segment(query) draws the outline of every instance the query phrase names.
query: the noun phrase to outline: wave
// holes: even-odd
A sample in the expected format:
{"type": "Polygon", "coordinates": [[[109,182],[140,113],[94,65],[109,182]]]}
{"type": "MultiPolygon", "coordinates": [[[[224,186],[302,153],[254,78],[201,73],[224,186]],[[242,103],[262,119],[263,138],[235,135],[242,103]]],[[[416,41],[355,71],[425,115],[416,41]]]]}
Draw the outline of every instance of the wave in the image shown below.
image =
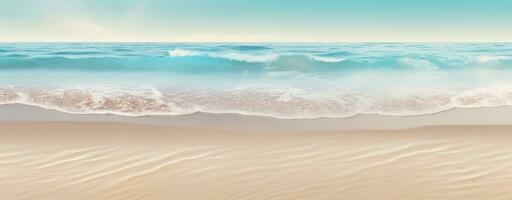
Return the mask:
{"type": "Polygon", "coordinates": [[[375,63],[379,63],[380,66],[398,66],[403,65],[411,67],[409,68],[428,69],[432,70],[438,68],[455,66],[460,67],[473,67],[475,65],[500,62],[504,62],[508,63],[512,61],[512,56],[488,56],[466,57],[437,57],[433,56],[429,57],[420,57],[412,56],[396,57],[394,56],[390,57],[386,56],[380,57],[376,56],[372,57],[354,57],[344,53],[312,54],[268,52],[264,53],[252,53],[230,52],[207,52],[178,49],[168,51],[169,56],[174,58],[185,57],[206,57],[230,60],[233,61],[251,63],[272,63],[279,62],[281,58],[287,58],[291,57],[300,58],[305,58],[322,63],[341,63],[350,60],[360,63],[368,62],[368,64],[375,63]]]}
{"type": "Polygon", "coordinates": [[[157,71],[174,73],[195,74],[216,74],[221,73],[234,74],[246,73],[259,74],[264,70],[264,66],[257,63],[245,63],[242,65],[237,65],[237,61],[225,59],[220,59],[209,57],[177,57],[176,59],[167,57],[148,57],[116,58],[102,57],[94,58],[84,58],[45,57],[41,58],[0,58],[0,70],[30,71],[31,70],[45,70],[55,72],[77,71],[94,72],[153,72],[157,71]]]}
{"type": "Polygon", "coordinates": [[[240,51],[259,51],[266,50],[270,50],[274,49],[272,47],[262,46],[245,45],[241,45],[239,46],[225,46],[223,47],[228,47],[230,49],[240,51]]]}
{"type": "Polygon", "coordinates": [[[5,57],[12,58],[24,58],[29,57],[27,55],[19,54],[7,54],[9,55],[5,55],[5,57]]]}
{"type": "Polygon", "coordinates": [[[278,62],[280,58],[286,57],[307,58],[318,62],[331,63],[338,63],[347,60],[347,58],[328,57],[311,55],[305,55],[297,54],[299,55],[290,54],[280,55],[276,53],[266,54],[253,54],[231,53],[211,53],[207,55],[215,58],[221,58],[226,59],[243,62],[254,63],[267,63],[278,62]]]}
{"type": "Polygon", "coordinates": [[[481,63],[493,62],[507,60],[512,60],[512,56],[491,56],[488,55],[484,56],[479,56],[477,59],[478,62],[481,63]]]}
{"type": "Polygon", "coordinates": [[[236,61],[252,63],[266,63],[276,61],[280,56],[276,54],[252,54],[232,53],[211,53],[208,55],[214,58],[219,58],[231,60],[236,61]]]}
{"type": "Polygon", "coordinates": [[[173,50],[169,50],[168,52],[171,57],[180,57],[191,56],[198,55],[200,54],[187,50],[175,49],[173,50]]]}
{"type": "Polygon", "coordinates": [[[399,59],[399,62],[403,63],[405,65],[409,66],[413,68],[421,69],[434,70],[439,68],[440,67],[428,60],[422,59],[400,58],[402,59],[399,59]]]}
{"type": "Polygon", "coordinates": [[[213,58],[217,58],[226,59],[234,61],[244,62],[251,63],[265,63],[274,61],[278,59],[280,55],[274,54],[248,54],[233,52],[214,53],[198,52],[189,50],[175,49],[173,50],[169,50],[169,55],[172,57],[176,57],[199,56],[207,56],[213,58]]]}
{"type": "Polygon", "coordinates": [[[75,47],[63,45],[5,47],[0,44],[0,49],[10,49],[9,53],[0,54],[0,102],[31,104],[73,113],[104,113],[135,116],[144,115],[179,115],[197,112],[218,113],[233,113],[288,118],[347,117],[360,114],[407,115],[429,114],[457,107],[476,107],[510,105],[512,101],[512,82],[510,78],[512,71],[512,56],[505,51],[510,45],[500,47],[481,45],[465,45],[385,44],[304,45],[287,46],[281,45],[166,44],[112,44],[75,47]],[[25,57],[4,55],[21,55],[25,57]]]}
{"type": "Polygon", "coordinates": [[[58,71],[96,71],[100,72],[115,71],[149,71],[157,71],[179,73],[195,73],[199,74],[218,73],[234,73],[260,75],[267,72],[280,71],[295,71],[307,74],[316,74],[322,76],[327,72],[337,74],[343,74],[361,71],[403,70],[416,71],[440,71],[453,69],[464,70],[470,70],[479,68],[502,70],[512,68],[512,60],[504,57],[497,59],[483,58],[487,62],[482,62],[473,58],[448,59],[434,58],[395,57],[351,58],[344,58],[304,55],[255,54],[231,53],[217,53],[201,54],[197,52],[185,50],[171,50],[169,56],[159,57],[147,57],[135,55],[121,58],[115,57],[78,57],[74,58],[60,57],[44,57],[34,58],[21,55],[13,57],[9,56],[0,57],[0,70],[25,70],[36,69],[58,71]]]}
{"type": "MultiPolygon", "coordinates": [[[[325,56],[307,55],[308,54],[303,55],[299,54],[297,55],[291,54],[287,54],[281,55],[277,53],[268,53],[264,54],[260,53],[253,53],[251,54],[235,52],[201,52],[188,50],[178,49],[168,51],[169,56],[174,57],[200,56],[209,56],[207,57],[226,59],[236,61],[252,63],[265,63],[276,62],[280,57],[285,56],[303,56],[319,62],[334,63],[341,62],[347,59],[346,58],[332,57],[325,56]]],[[[240,48],[242,47],[247,50],[258,50],[261,48],[250,46],[237,46],[240,48]]]]}
{"type": "Polygon", "coordinates": [[[314,56],[310,56],[310,58],[316,61],[331,63],[336,63],[341,62],[347,60],[346,58],[342,58],[328,57],[314,56]]]}
{"type": "Polygon", "coordinates": [[[197,111],[185,110],[177,106],[173,105],[173,102],[165,102],[161,92],[152,88],[123,88],[103,90],[91,89],[47,89],[41,90],[33,89],[11,88],[0,89],[0,104],[22,104],[42,107],[48,109],[53,109],[74,114],[111,114],[125,116],[167,115],[179,115],[190,114],[197,111]]]}
{"type": "Polygon", "coordinates": [[[103,54],[103,52],[93,51],[58,51],[60,52],[55,52],[49,53],[52,55],[99,55],[103,54]]]}
{"type": "Polygon", "coordinates": [[[99,89],[40,89],[8,88],[0,89],[0,104],[21,104],[32,105],[77,114],[111,114],[127,116],[164,115],[184,115],[198,112],[211,113],[227,113],[247,115],[263,116],[284,119],[344,118],[362,114],[374,114],[390,116],[409,116],[431,114],[457,108],[494,107],[512,105],[512,87],[480,88],[464,91],[458,93],[433,91],[425,93],[399,95],[391,93],[368,93],[351,91],[311,91],[295,88],[280,89],[264,88],[253,88],[226,90],[222,92],[184,91],[165,92],[152,88],[133,88],[127,89],[121,88],[105,90],[99,89]]]}

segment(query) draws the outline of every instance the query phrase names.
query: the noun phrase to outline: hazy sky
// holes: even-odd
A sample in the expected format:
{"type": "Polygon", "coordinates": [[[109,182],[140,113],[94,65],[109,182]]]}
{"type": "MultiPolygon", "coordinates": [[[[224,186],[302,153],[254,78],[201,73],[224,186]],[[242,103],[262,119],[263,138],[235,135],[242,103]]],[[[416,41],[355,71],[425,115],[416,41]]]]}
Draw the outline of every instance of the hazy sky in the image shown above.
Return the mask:
{"type": "Polygon", "coordinates": [[[512,0],[0,0],[0,41],[161,41],[207,41],[252,42],[264,41],[301,42],[406,41],[512,41],[512,0]]]}

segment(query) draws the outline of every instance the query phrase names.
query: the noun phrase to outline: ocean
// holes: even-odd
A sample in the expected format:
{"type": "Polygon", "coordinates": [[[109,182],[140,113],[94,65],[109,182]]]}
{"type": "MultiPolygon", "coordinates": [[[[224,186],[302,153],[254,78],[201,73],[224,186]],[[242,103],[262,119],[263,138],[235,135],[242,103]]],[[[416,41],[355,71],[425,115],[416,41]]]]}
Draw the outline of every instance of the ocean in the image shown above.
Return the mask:
{"type": "Polygon", "coordinates": [[[470,108],[512,105],[512,43],[256,43],[240,44],[236,43],[0,43],[0,104],[26,104],[78,114],[111,114],[133,116],[156,115],[184,115],[198,112],[213,113],[232,113],[290,119],[341,118],[364,114],[407,116],[430,114],[456,108],[470,108]]]}

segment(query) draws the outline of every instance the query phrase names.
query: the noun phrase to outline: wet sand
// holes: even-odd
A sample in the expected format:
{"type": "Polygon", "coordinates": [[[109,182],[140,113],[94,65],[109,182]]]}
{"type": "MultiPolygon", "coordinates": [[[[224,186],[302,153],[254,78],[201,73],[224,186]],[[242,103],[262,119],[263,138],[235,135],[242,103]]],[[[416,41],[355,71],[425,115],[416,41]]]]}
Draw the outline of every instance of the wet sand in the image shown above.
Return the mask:
{"type": "MultiPolygon", "coordinates": [[[[435,125],[427,127],[359,130],[307,130],[271,131],[252,129],[244,130],[222,126],[197,126],[156,123],[131,123],[124,121],[105,121],[79,120],[60,121],[52,120],[47,121],[8,119],[6,112],[0,112],[4,118],[0,124],[0,199],[265,199],[489,199],[512,199],[512,126],[507,124],[469,125],[435,125]]],[[[41,112],[51,116],[53,111],[43,111],[26,107],[34,113],[41,112]]]]}

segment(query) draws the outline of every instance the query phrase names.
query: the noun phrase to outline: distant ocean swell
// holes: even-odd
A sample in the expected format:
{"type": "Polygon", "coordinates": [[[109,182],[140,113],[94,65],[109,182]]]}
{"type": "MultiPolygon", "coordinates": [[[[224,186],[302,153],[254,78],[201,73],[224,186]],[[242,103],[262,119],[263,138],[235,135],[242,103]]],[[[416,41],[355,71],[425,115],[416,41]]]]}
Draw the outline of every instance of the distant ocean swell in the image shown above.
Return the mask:
{"type": "Polygon", "coordinates": [[[199,112],[216,113],[232,113],[294,119],[331,117],[338,118],[364,114],[375,114],[399,116],[430,114],[454,108],[468,108],[512,105],[512,44],[412,44],[408,43],[356,44],[304,44],[300,45],[282,44],[243,45],[227,44],[146,44],[142,43],[96,44],[0,44],[0,104],[20,103],[80,114],[110,114],[134,116],[155,115],[181,115],[199,112]]]}

